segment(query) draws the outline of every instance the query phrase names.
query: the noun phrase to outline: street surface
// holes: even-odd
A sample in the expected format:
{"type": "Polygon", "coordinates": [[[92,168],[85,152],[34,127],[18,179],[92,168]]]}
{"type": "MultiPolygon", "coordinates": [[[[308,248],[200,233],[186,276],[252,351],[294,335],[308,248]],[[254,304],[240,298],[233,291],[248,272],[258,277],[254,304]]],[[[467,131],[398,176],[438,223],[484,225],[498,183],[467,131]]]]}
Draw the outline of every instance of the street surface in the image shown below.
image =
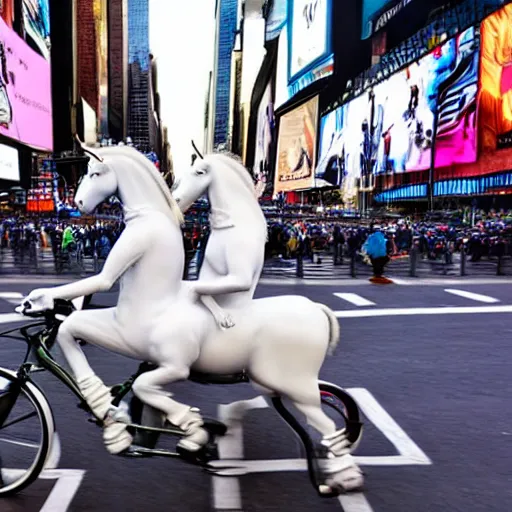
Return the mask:
{"type": "MultiPolygon", "coordinates": [[[[222,510],[305,512],[317,511],[374,512],[502,512],[512,511],[512,410],[510,406],[512,350],[512,290],[510,284],[473,284],[469,281],[425,283],[409,285],[372,286],[361,280],[356,286],[349,279],[344,285],[261,285],[257,293],[259,297],[292,294],[305,295],[332,308],[340,318],[342,338],[336,355],[326,360],[321,377],[351,390],[365,413],[365,433],[357,452],[367,477],[364,492],[326,501],[320,500],[310,486],[298,446],[290,430],[273,412],[258,401],[247,402],[241,441],[247,474],[228,478],[213,477],[179,461],[165,459],[131,460],[109,456],[103,446],[101,433],[76,406],[76,399],[52,376],[40,373],[36,377],[52,404],[63,451],[56,471],[48,473],[16,498],[1,500],[1,512],[64,512],[109,511],[196,512],[222,510]]],[[[257,397],[248,385],[207,388],[196,384],[180,383],[172,387],[178,399],[201,408],[205,415],[218,416],[218,405],[257,397]]],[[[88,345],[83,348],[97,373],[109,384],[120,383],[136,369],[137,363],[88,345]]],[[[17,295],[53,282],[7,279],[0,281],[0,321],[7,321],[17,295]]],[[[23,356],[23,345],[3,339],[0,345],[0,366],[14,369],[23,356]]],[[[115,292],[96,297],[95,302],[115,305],[115,292]]],[[[233,449],[234,437],[220,447],[226,453],[233,449]]],[[[221,413],[229,416],[231,407],[223,406],[221,413]]]]}

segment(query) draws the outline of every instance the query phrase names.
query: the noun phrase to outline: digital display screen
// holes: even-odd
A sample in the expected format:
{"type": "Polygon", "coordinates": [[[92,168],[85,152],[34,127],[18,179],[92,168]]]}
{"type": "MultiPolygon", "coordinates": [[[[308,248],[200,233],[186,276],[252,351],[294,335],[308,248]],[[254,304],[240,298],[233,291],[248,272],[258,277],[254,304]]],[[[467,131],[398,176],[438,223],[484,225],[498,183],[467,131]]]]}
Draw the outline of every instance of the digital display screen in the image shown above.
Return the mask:
{"type": "Polygon", "coordinates": [[[314,181],[314,169],[316,157],[318,104],[318,96],[310,100],[282,116],[280,120],[277,155],[277,164],[274,189],[274,193],[307,189],[313,187],[314,181]]]}

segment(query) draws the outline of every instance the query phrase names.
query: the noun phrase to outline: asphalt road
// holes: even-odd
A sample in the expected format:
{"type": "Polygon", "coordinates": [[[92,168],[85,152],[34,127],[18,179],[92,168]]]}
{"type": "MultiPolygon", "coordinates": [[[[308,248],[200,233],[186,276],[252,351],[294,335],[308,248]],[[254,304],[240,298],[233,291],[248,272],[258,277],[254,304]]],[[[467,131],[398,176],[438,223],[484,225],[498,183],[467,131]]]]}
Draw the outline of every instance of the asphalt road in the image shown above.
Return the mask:
{"type": "MultiPolygon", "coordinates": [[[[291,471],[297,463],[262,463],[267,471],[215,482],[211,476],[179,461],[163,459],[129,460],[108,455],[102,444],[101,433],[77,407],[75,398],[49,374],[36,376],[53,406],[62,447],[59,469],[85,471],[48,474],[16,498],[1,500],[1,512],[39,511],[60,512],[66,509],[63,501],[52,503],[51,499],[66,497],[62,490],[68,490],[69,511],[162,511],[193,512],[233,509],[237,502],[242,511],[326,512],[344,510],[348,512],[507,512],[512,510],[512,410],[510,406],[512,350],[512,290],[508,284],[471,285],[467,283],[377,287],[347,284],[334,286],[260,286],[258,296],[300,294],[331,306],[341,318],[342,336],[337,354],[326,361],[321,377],[353,391],[366,413],[365,434],[356,455],[365,457],[366,486],[363,493],[336,500],[320,500],[311,489],[305,471],[291,471]],[[444,289],[474,292],[485,297],[461,296],[444,289]],[[68,483],[48,478],[69,476],[68,483]],[[334,293],[353,294],[337,297],[334,293]]],[[[248,410],[243,423],[243,447],[245,460],[276,461],[301,457],[293,435],[271,409],[248,410]]],[[[173,387],[178,399],[200,407],[203,413],[216,417],[219,405],[256,397],[250,386],[208,387],[181,382],[173,387]]],[[[137,363],[87,345],[84,350],[99,375],[109,384],[121,382],[136,369],[137,363]]],[[[45,284],[14,281],[0,281],[0,315],[12,311],[13,305],[1,297],[4,292],[25,292],[45,284]]],[[[14,368],[22,356],[22,347],[8,341],[0,341],[0,366],[14,368]]],[[[101,303],[115,304],[115,294],[103,294],[101,303]]]]}

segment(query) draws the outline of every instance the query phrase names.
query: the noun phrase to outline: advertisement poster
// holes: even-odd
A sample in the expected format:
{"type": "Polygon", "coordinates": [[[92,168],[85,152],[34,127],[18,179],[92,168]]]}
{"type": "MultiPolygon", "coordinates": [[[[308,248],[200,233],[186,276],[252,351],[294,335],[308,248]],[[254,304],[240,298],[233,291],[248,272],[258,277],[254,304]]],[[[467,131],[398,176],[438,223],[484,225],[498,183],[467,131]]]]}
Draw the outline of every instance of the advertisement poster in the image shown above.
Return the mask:
{"type": "Polygon", "coordinates": [[[328,49],[327,45],[328,27],[329,21],[328,16],[329,12],[328,5],[329,0],[293,0],[293,4],[291,22],[291,31],[290,78],[298,74],[317,59],[327,53],[328,49]]]}
{"type": "Polygon", "coordinates": [[[429,87],[429,102],[436,102],[437,128],[435,139],[435,167],[439,168],[456,164],[476,162],[477,156],[477,134],[476,119],[478,84],[479,50],[479,43],[475,29],[471,28],[449,41],[439,48],[430,56],[429,87]]]}
{"type": "Polygon", "coordinates": [[[23,0],[22,6],[23,12],[24,27],[27,33],[35,43],[44,57],[50,61],[50,29],[49,6],[49,0],[23,0]]]}
{"type": "MultiPolygon", "coordinates": [[[[512,3],[508,5],[485,20],[481,26],[481,38],[482,46],[481,53],[479,122],[480,128],[480,141],[482,153],[488,153],[495,152],[494,159],[499,160],[506,156],[499,153],[498,149],[512,148],[512,3]]],[[[510,152],[507,157],[503,159],[503,169],[511,169],[510,152]]]]}
{"type": "Polygon", "coordinates": [[[28,47],[20,37],[7,27],[4,21],[0,18],[0,133],[5,136],[38,149],[52,151],[53,143],[51,93],[51,75],[49,62],[28,47]]]}
{"type": "Polygon", "coordinates": [[[272,140],[272,136],[274,129],[274,115],[271,90],[271,84],[269,83],[266,88],[258,109],[257,132],[254,167],[253,171],[259,185],[258,189],[262,191],[260,195],[268,194],[272,185],[270,163],[270,159],[272,140]]]}
{"type": "Polygon", "coordinates": [[[19,154],[17,149],[0,143],[0,180],[19,181],[20,179],[19,158],[19,154]]]}
{"type": "Polygon", "coordinates": [[[275,177],[274,195],[281,192],[307,189],[314,186],[314,168],[316,156],[316,148],[318,105],[318,96],[307,102],[281,117],[278,141],[276,179],[275,177]]]}
{"type": "Polygon", "coordinates": [[[363,0],[362,33],[361,39],[368,39],[376,32],[385,27],[391,19],[397,15],[400,11],[414,0],[363,0]]]}

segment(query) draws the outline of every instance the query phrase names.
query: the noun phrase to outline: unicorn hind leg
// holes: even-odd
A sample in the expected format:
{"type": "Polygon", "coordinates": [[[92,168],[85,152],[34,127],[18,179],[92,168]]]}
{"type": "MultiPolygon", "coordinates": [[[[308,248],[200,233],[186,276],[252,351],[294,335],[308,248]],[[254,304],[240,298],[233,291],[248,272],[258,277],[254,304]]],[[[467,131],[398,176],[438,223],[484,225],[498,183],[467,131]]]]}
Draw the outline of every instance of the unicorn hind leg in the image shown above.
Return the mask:
{"type": "Polygon", "coordinates": [[[258,333],[266,342],[254,343],[257,347],[250,364],[249,372],[258,389],[266,389],[268,393],[289,399],[298,411],[304,415],[308,424],[322,436],[321,444],[327,456],[319,461],[325,476],[325,484],[332,490],[355,490],[363,485],[363,477],[350,452],[350,443],[347,438],[344,428],[338,429],[335,423],[322,410],[318,378],[328,348],[331,330],[329,326],[329,321],[322,309],[315,304],[311,311],[305,308],[301,311],[304,322],[295,314],[295,320],[284,315],[280,319],[285,325],[264,328],[258,333]]]}
{"type": "Polygon", "coordinates": [[[209,437],[207,431],[202,428],[203,422],[198,409],[178,402],[172,399],[170,394],[162,388],[169,383],[187,379],[190,369],[184,365],[168,363],[156,369],[142,374],[135,381],[132,388],[135,395],[144,403],[163,412],[169,422],[185,431],[186,435],[180,441],[178,445],[191,452],[195,452],[207,443],[209,437]]]}

